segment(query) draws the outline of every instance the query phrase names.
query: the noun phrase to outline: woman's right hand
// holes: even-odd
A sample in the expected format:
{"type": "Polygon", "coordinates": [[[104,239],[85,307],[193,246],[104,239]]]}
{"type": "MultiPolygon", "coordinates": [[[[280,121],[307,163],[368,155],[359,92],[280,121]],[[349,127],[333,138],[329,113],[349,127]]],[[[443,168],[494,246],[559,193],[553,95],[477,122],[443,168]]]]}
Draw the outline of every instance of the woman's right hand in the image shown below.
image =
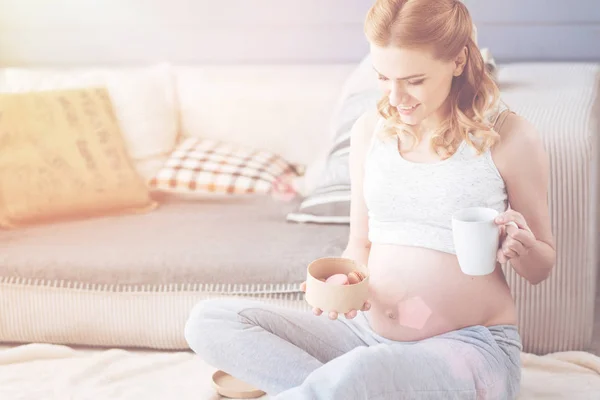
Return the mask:
{"type": "MultiPolygon", "coordinates": [[[[352,310],[344,314],[347,319],[352,319],[356,317],[358,312],[357,310],[352,310]]],[[[328,315],[331,320],[336,320],[339,314],[335,311],[331,311],[328,315]]],[[[370,304],[367,300],[363,305],[361,311],[368,311],[370,308],[370,304]]],[[[324,311],[318,308],[313,308],[313,312],[316,316],[320,316],[324,311]]],[[[301,283],[300,288],[301,291],[306,292],[306,281],[301,283]]]]}

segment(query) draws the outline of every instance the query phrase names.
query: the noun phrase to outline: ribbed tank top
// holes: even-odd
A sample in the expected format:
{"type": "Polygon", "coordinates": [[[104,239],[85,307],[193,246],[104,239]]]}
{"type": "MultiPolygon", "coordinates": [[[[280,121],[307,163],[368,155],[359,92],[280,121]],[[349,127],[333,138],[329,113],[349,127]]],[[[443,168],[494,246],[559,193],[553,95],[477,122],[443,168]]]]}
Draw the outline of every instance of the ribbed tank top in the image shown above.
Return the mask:
{"type": "MultiPolygon", "coordinates": [[[[433,163],[422,163],[412,162],[403,158],[398,150],[398,137],[383,139],[379,137],[378,131],[383,125],[383,118],[378,123],[367,153],[365,163],[363,192],[368,211],[369,239],[372,243],[405,245],[428,248],[448,253],[455,254],[452,232],[451,217],[454,212],[467,207],[488,207],[503,213],[507,208],[508,202],[505,184],[493,160],[489,150],[480,155],[464,140],[455,153],[447,159],[433,163]]],[[[497,118],[494,122],[497,131],[500,122],[497,118]]],[[[501,115],[501,109],[496,115],[501,115]]]]}

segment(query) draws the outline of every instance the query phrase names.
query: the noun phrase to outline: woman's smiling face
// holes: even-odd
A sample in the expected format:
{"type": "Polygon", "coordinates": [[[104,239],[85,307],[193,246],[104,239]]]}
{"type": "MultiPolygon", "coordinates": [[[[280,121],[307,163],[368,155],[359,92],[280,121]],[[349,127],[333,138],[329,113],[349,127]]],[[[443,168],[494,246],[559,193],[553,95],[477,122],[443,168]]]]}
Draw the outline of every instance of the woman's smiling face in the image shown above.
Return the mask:
{"type": "Polygon", "coordinates": [[[371,45],[371,55],[373,66],[377,74],[381,88],[389,98],[389,104],[397,109],[402,122],[408,125],[419,126],[423,121],[442,118],[446,101],[450,92],[453,78],[458,70],[455,61],[444,61],[435,59],[430,51],[425,50],[402,48],[391,46],[382,47],[371,45]]]}

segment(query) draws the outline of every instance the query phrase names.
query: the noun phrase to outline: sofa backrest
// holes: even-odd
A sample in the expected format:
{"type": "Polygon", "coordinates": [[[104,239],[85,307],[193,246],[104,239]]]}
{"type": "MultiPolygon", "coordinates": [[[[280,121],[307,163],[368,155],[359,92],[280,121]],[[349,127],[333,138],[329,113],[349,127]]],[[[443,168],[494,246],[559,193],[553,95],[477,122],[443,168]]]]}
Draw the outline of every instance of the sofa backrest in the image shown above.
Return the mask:
{"type": "Polygon", "coordinates": [[[308,165],[318,158],[319,150],[323,153],[327,151],[331,137],[330,122],[346,80],[356,66],[352,64],[305,65],[175,66],[162,64],[144,67],[133,67],[57,69],[0,68],[0,93],[74,88],[88,86],[108,86],[132,157],[142,169],[150,168],[143,174],[151,176],[179,140],[185,137],[201,137],[218,139],[246,146],[274,151],[291,162],[308,165]]]}

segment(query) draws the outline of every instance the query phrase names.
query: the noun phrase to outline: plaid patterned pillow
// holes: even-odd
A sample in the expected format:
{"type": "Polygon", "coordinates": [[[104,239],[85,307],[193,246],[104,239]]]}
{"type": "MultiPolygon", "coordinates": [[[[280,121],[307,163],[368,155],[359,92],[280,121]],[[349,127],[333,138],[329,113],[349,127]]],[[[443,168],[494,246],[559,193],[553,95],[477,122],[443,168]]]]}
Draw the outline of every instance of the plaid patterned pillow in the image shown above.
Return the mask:
{"type": "Polygon", "coordinates": [[[276,154],[262,150],[256,150],[211,139],[187,138],[173,152],[165,164],[150,182],[150,187],[155,190],[166,192],[187,193],[246,194],[258,193],[263,194],[270,193],[275,182],[279,182],[300,175],[298,167],[288,162],[276,154]]]}

